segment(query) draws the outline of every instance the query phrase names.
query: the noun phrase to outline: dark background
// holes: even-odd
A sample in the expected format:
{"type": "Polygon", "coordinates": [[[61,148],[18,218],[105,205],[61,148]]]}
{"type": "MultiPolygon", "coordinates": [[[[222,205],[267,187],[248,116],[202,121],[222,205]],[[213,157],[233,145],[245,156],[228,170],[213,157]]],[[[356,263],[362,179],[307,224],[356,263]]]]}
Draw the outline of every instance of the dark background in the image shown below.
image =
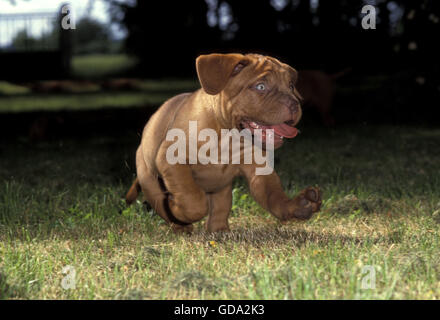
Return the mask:
{"type": "MultiPolygon", "coordinates": [[[[196,79],[195,60],[198,55],[213,52],[254,52],[274,56],[300,70],[318,70],[330,75],[346,70],[345,75],[335,81],[335,96],[331,111],[336,125],[349,124],[408,124],[437,126],[439,122],[440,83],[439,50],[438,41],[440,34],[440,2],[432,0],[413,1],[399,0],[388,1],[336,0],[257,0],[125,1],[106,0],[113,24],[126,31],[125,39],[113,39],[108,27],[86,17],[77,22],[77,29],[64,31],[59,28],[59,17],[55,22],[53,31],[41,40],[30,39],[24,34],[14,40],[15,46],[55,41],[57,50],[0,50],[0,79],[31,88],[33,94],[65,94],[65,83],[51,84],[52,88],[38,86],[41,80],[95,81],[107,92],[117,90],[137,90],[130,85],[110,86],[102,85],[107,78],[154,79],[165,81],[169,79],[196,79]],[[78,77],[72,70],[70,58],[91,53],[123,53],[136,58],[137,64],[116,74],[90,79],[86,76],[78,77]],[[376,29],[362,29],[362,7],[368,3],[376,7],[376,29]]],[[[79,126],[100,132],[105,126],[109,129],[128,127],[140,131],[151,113],[159,107],[161,103],[149,103],[127,108],[104,110],[106,121],[101,121],[99,111],[89,112],[86,108],[80,112],[65,110],[59,115],[54,112],[1,113],[0,122],[2,134],[23,133],[35,124],[41,127],[55,127],[55,130],[44,128],[41,137],[45,139],[46,131],[53,131],[55,135],[65,132],[82,134],[75,129],[79,126]],[[139,114],[147,115],[140,119],[139,114]]],[[[303,123],[323,124],[318,111],[306,108],[303,123]]]]}
{"type": "Polygon", "coordinates": [[[134,7],[122,6],[124,14],[121,22],[128,28],[127,49],[143,57],[140,72],[154,76],[174,75],[195,76],[193,60],[201,53],[214,52],[257,52],[277,57],[298,69],[315,69],[334,73],[349,67],[353,70],[343,81],[354,88],[353,95],[346,95],[346,101],[340,99],[340,105],[345,105],[348,110],[338,117],[349,121],[431,123],[438,121],[440,85],[439,76],[439,27],[440,3],[435,1],[320,1],[299,0],[293,1],[254,1],[250,0],[232,1],[214,1],[196,0],[171,3],[164,1],[140,1],[134,7]],[[367,3],[375,4],[377,10],[376,29],[364,30],[361,26],[361,7],[367,3]],[[363,91],[355,90],[370,85],[375,86],[375,90],[363,91]],[[365,77],[379,76],[377,81],[365,77]],[[422,79],[423,84],[417,83],[417,78],[422,79]]]}
{"type": "Polygon", "coordinates": [[[134,6],[118,6],[124,13],[121,23],[127,27],[128,33],[126,49],[142,57],[139,71],[146,75],[160,77],[168,75],[195,76],[193,60],[201,53],[216,52],[254,52],[272,55],[299,69],[315,69],[333,73],[349,68],[353,71],[340,81],[353,88],[352,93],[339,98],[339,105],[347,109],[338,117],[350,121],[386,122],[397,123],[438,123],[439,98],[440,94],[439,63],[440,3],[435,1],[353,1],[265,0],[215,1],[196,0],[192,1],[140,1],[134,6]],[[367,3],[374,4],[377,12],[376,30],[361,28],[361,7],[367,3]]]}
{"type": "Polygon", "coordinates": [[[144,58],[143,62],[148,74],[158,76],[180,74],[184,75],[193,74],[193,66],[187,62],[202,53],[240,51],[238,52],[259,52],[276,56],[300,69],[309,68],[336,71],[344,67],[350,66],[363,73],[394,72],[413,68],[428,71],[438,68],[438,48],[436,36],[440,35],[440,25],[435,18],[440,12],[440,3],[433,1],[382,1],[338,0],[334,1],[286,0],[271,1],[267,0],[216,1],[195,0],[191,1],[139,1],[135,6],[119,5],[123,13],[121,21],[128,29],[127,49],[144,58]],[[364,30],[361,26],[362,13],[361,9],[366,3],[376,4],[377,20],[376,30],[364,30]],[[416,43],[418,49],[410,50],[408,46],[412,42],[416,43]]]}

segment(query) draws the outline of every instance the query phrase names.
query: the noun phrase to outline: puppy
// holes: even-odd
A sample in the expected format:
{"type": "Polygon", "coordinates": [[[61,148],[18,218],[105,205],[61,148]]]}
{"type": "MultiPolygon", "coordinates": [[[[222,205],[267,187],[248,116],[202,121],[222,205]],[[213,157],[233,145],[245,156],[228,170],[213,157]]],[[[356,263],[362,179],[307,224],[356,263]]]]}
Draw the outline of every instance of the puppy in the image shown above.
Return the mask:
{"type": "MultiPolygon", "coordinates": [[[[168,139],[168,133],[175,129],[184,134],[185,140],[182,150],[186,151],[190,150],[191,121],[197,121],[197,135],[204,129],[210,129],[220,137],[223,129],[249,130],[253,147],[261,146],[265,154],[281,146],[285,138],[294,138],[298,132],[295,127],[302,115],[298,93],[295,87],[297,80],[296,70],[272,57],[253,54],[211,54],[199,56],[196,60],[196,69],[202,88],[192,93],[180,94],[166,101],[150,119],[144,128],[140,145],[136,154],[137,177],[126,196],[126,204],[131,204],[142,190],[145,199],[153,208],[172,228],[176,232],[192,232],[193,224],[207,216],[205,227],[210,232],[229,231],[228,218],[231,210],[232,200],[232,182],[238,176],[245,176],[252,195],[261,206],[283,222],[293,219],[307,219],[320,209],[322,196],[318,188],[308,187],[291,200],[284,192],[279,177],[273,170],[268,174],[258,174],[258,170],[265,166],[253,159],[250,163],[245,161],[235,162],[202,163],[191,161],[188,153],[176,163],[170,164],[169,157],[176,141],[168,139]]],[[[242,161],[248,150],[241,141],[238,158],[242,161]]],[[[197,151],[204,143],[197,141],[197,151]]],[[[217,145],[221,145],[222,141],[212,141],[217,145]]],[[[233,157],[233,150],[229,150],[229,155],[233,157]]]]}

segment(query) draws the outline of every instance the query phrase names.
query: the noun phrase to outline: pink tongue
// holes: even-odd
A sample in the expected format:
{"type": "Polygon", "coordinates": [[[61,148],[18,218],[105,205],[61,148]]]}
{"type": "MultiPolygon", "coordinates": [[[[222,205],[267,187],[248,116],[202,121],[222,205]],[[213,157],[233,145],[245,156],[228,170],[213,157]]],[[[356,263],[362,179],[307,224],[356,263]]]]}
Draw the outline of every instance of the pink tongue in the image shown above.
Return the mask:
{"type": "Polygon", "coordinates": [[[273,129],[276,134],[283,137],[288,138],[293,138],[298,134],[298,130],[297,129],[293,127],[283,123],[284,124],[281,124],[267,127],[273,129]]]}

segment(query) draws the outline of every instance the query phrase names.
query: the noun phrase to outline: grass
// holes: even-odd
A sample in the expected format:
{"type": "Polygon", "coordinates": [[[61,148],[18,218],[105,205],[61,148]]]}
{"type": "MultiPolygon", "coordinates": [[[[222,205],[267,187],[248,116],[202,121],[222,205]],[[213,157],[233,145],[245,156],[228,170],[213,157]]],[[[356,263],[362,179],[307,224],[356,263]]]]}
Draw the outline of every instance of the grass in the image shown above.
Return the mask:
{"type": "Polygon", "coordinates": [[[173,96],[178,92],[187,91],[192,91],[196,87],[194,81],[181,81],[173,80],[160,82],[148,80],[144,80],[142,83],[143,90],[134,92],[114,91],[102,91],[90,93],[66,94],[29,94],[15,95],[0,97],[0,113],[5,112],[14,113],[18,112],[41,111],[83,110],[94,110],[106,108],[131,108],[143,106],[156,106],[161,104],[167,99],[173,96]]]}
{"type": "Polygon", "coordinates": [[[200,87],[196,79],[164,79],[160,80],[142,79],[135,79],[136,85],[136,90],[112,90],[101,87],[100,82],[119,77],[136,65],[136,59],[124,54],[114,55],[95,55],[75,56],[72,60],[73,75],[80,84],[80,79],[92,80],[93,84],[85,85],[72,85],[69,92],[59,93],[36,93],[24,84],[14,84],[4,81],[0,81],[0,113],[12,113],[34,111],[88,110],[93,110],[107,108],[129,108],[147,106],[156,106],[161,104],[167,99],[181,92],[192,91],[200,87]]]}
{"type": "Polygon", "coordinates": [[[137,63],[136,58],[123,54],[94,54],[90,55],[74,56],[72,59],[72,65],[73,75],[80,78],[86,78],[86,79],[107,77],[120,74],[135,67],[137,63]]]}
{"type": "Polygon", "coordinates": [[[139,93],[127,92],[99,92],[101,93],[79,94],[47,95],[32,95],[16,97],[0,98],[0,112],[7,112],[47,111],[76,110],[93,110],[107,108],[122,108],[135,107],[149,105],[159,105],[173,94],[155,93],[151,93],[137,92],[139,93]]]}
{"type": "Polygon", "coordinates": [[[0,94],[2,88],[5,88],[4,92],[9,92],[3,96],[0,96],[0,112],[10,112],[10,113],[36,111],[86,110],[93,110],[107,108],[128,108],[144,106],[156,106],[161,104],[167,99],[181,92],[188,91],[192,91],[198,87],[197,82],[190,80],[171,80],[156,81],[158,80],[139,80],[139,91],[104,91],[99,90],[95,92],[52,94],[33,94],[23,90],[20,94],[10,93],[9,85],[0,83],[0,94]]]}
{"type": "Polygon", "coordinates": [[[341,127],[333,131],[306,126],[300,136],[277,151],[275,167],[288,193],[292,196],[307,185],[318,184],[324,191],[323,210],[307,222],[282,225],[252,200],[243,181],[237,180],[234,190],[233,210],[230,220],[232,231],[226,234],[206,234],[201,221],[192,235],[174,235],[161,219],[146,210],[140,202],[129,208],[125,207],[122,198],[134,175],[134,154],[139,138],[134,132],[119,136],[94,137],[81,141],[65,138],[32,145],[25,137],[5,141],[0,150],[0,296],[5,299],[380,299],[440,299],[440,151],[437,146],[440,140],[440,129],[383,126],[341,127]],[[63,290],[63,268],[69,265],[75,268],[76,289],[63,290]],[[370,265],[376,272],[375,289],[363,289],[362,280],[368,273],[370,265]]]}
{"type": "Polygon", "coordinates": [[[30,89],[24,86],[16,85],[10,83],[6,81],[0,81],[0,97],[4,95],[21,95],[30,93],[30,89]]]}

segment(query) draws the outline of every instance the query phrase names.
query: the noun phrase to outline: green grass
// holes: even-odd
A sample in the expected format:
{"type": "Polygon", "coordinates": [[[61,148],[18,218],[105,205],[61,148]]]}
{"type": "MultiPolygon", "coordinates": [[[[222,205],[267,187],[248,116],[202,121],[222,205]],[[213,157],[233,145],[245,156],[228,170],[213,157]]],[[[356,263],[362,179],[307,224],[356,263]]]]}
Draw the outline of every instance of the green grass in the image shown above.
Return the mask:
{"type": "Polygon", "coordinates": [[[90,55],[74,56],[72,59],[72,65],[73,75],[80,78],[99,78],[117,75],[125,72],[136,66],[137,62],[136,58],[123,54],[113,54],[109,55],[101,54],[90,55]]]}
{"type": "Polygon", "coordinates": [[[24,138],[9,140],[1,145],[0,155],[0,297],[8,299],[271,299],[440,299],[440,148],[440,129],[383,126],[357,126],[327,130],[310,127],[302,128],[302,134],[276,152],[276,169],[288,193],[292,195],[308,185],[318,184],[324,191],[323,210],[307,222],[282,225],[252,200],[243,181],[236,181],[233,210],[230,220],[232,231],[226,234],[206,234],[203,229],[203,222],[198,223],[192,235],[174,235],[161,219],[145,209],[140,202],[129,208],[125,207],[122,196],[130,184],[134,170],[134,152],[140,137],[133,133],[117,137],[94,137],[81,141],[67,139],[31,144],[24,138]],[[67,290],[62,289],[63,274],[62,270],[68,264],[76,269],[76,289],[67,290]],[[376,271],[376,289],[361,289],[364,266],[373,266],[376,271]]]}
{"type": "Polygon", "coordinates": [[[109,90],[101,86],[99,82],[114,78],[118,78],[137,64],[136,59],[125,54],[114,55],[95,55],[75,56],[72,60],[73,76],[80,79],[87,79],[95,82],[86,86],[79,84],[70,86],[73,92],[42,94],[44,93],[35,93],[28,87],[7,82],[0,80],[0,113],[11,112],[46,111],[75,110],[93,110],[107,108],[127,108],[147,106],[156,106],[161,104],[167,99],[181,92],[192,91],[200,87],[196,79],[164,79],[160,80],[142,79],[136,79],[136,90],[128,91],[109,90]]]}
{"type": "Polygon", "coordinates": [[[178,93],[192,91],[200,87],[195,80],[176,80],[171,79],[162,81],[152,80],[138,80],[140,88],[136,91],[122,91],[100,90],[93,92],[67,93],[61,94],[35,94],[23,90],[18,94],[18,89],[11,89],[11,85],[7,83],[0,83],[0,113],[5,112],[53,111],[70,110],[92,110],[108,108],[126,108],[148,106],[156,106],[162,104],[164,101],[178,93]],[[1,89],[4,89],[5,95],[1,95],[1,89]]]}
{"type": "Polygon", "coordinates": [[[21,95],[30,93],[30,89],[24,86],[16,85],[10,83],[5,81],[0,81],[0,97],[4,95],[21,95]]]}
{"type": "Polygon", "coordinates": [[[42,111],[80,110],[93,110],[107,108],[121,108],[136,107],[148,105],[159,105],[174,94],[168,93],[123,92],[99,92],[101,93],[77,94],[49,95],[34,95],[0,98],[0,112],[15,112],[42,111]]]}

